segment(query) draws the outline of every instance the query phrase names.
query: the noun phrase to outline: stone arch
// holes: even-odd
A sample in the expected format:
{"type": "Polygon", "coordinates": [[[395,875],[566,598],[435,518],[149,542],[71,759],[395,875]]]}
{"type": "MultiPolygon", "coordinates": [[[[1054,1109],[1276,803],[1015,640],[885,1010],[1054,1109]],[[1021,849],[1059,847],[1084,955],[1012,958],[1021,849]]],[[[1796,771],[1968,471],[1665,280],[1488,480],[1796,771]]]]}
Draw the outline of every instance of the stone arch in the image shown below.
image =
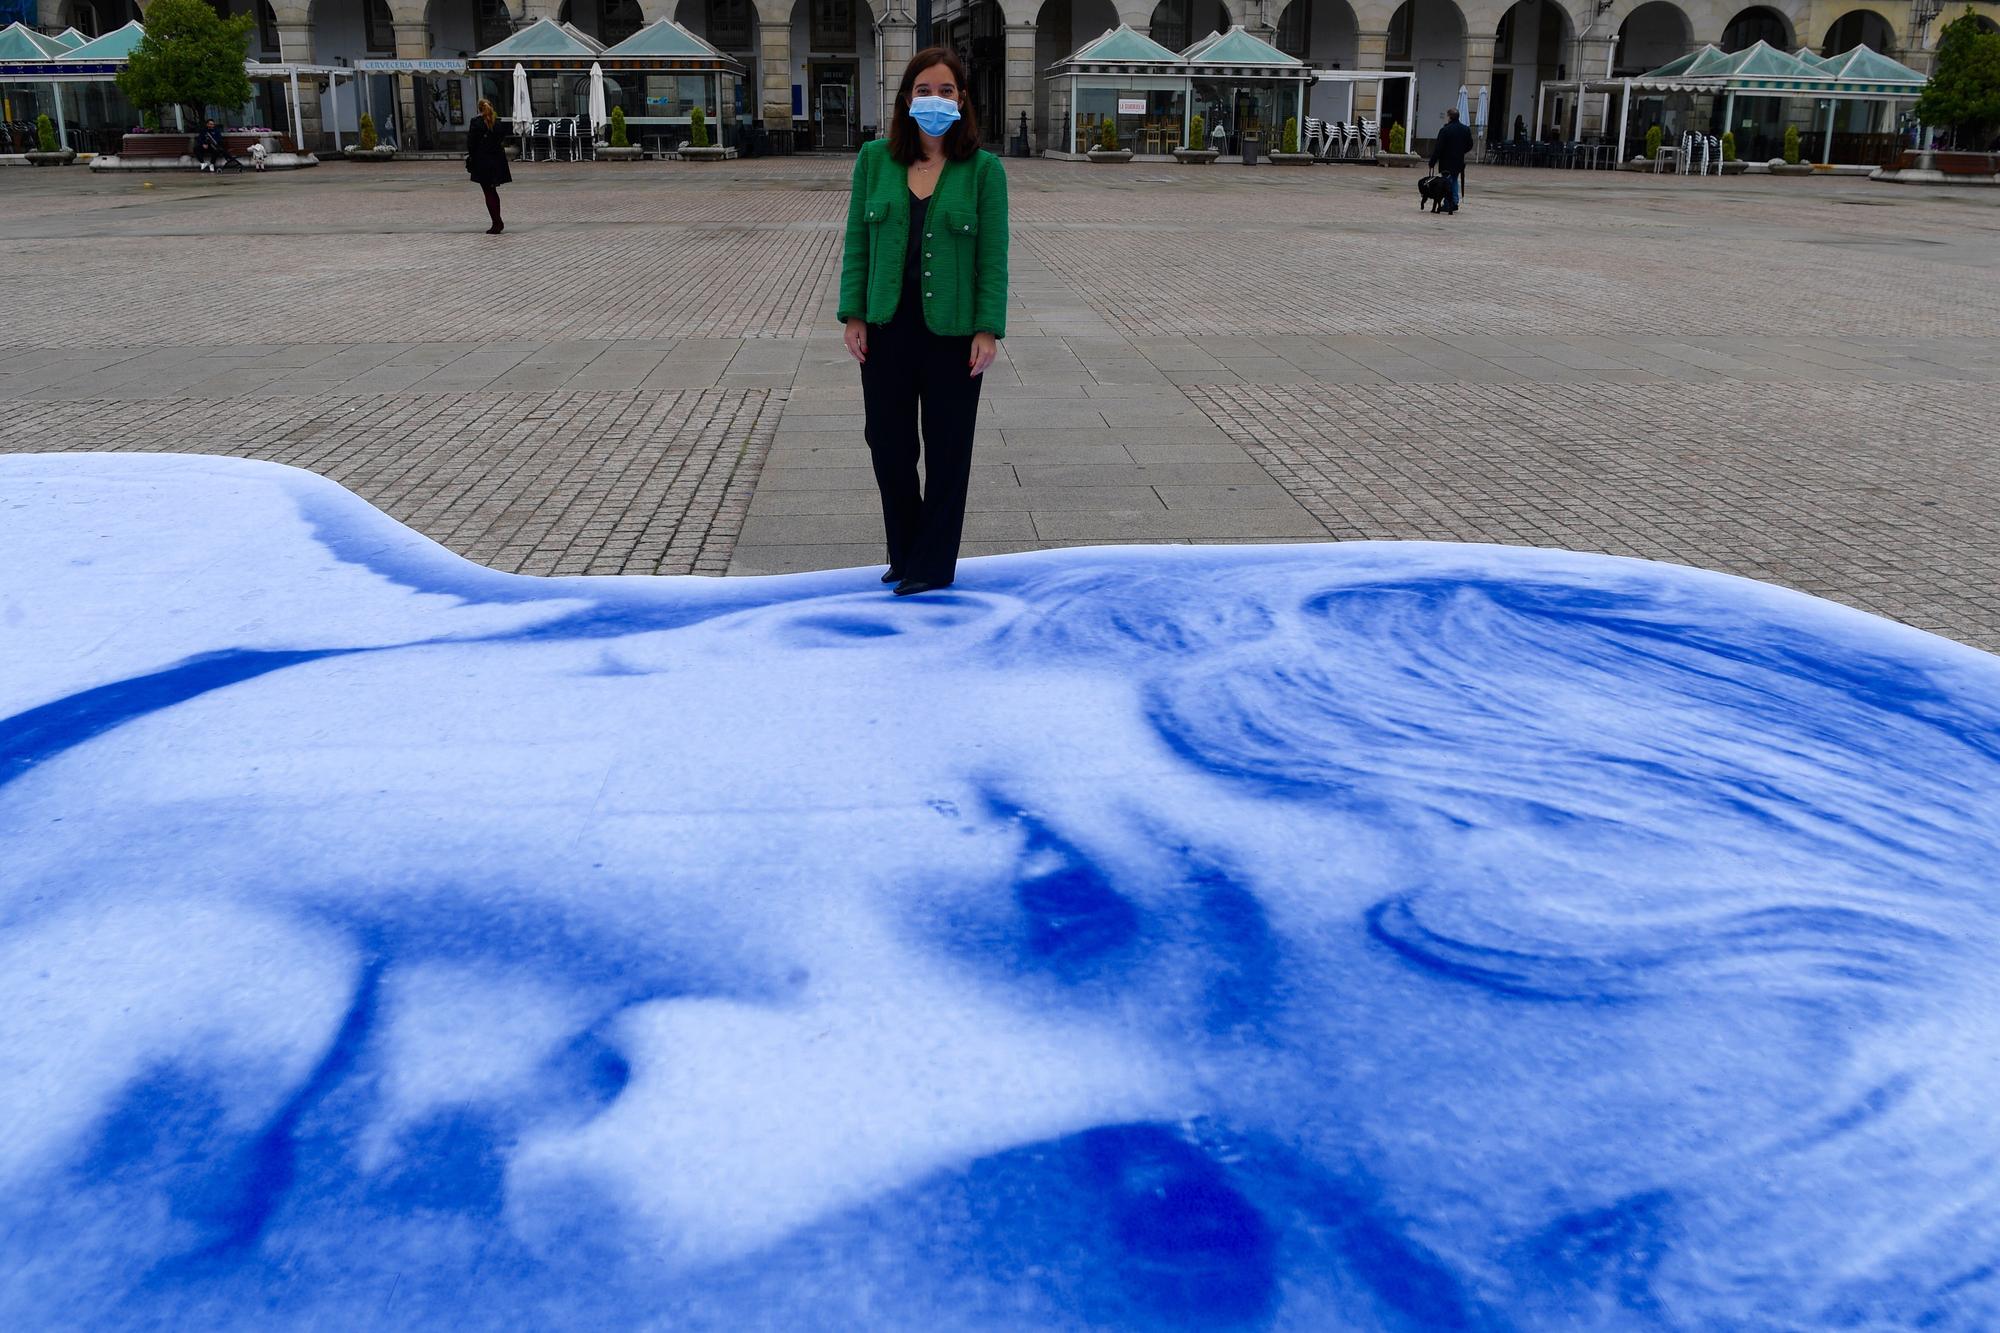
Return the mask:
{"type": "Polygon", "coordinates": [[[1778,49],[1789,51],[1797,49],[1796,31],[1789,17],[1777,9],[1766,5],[1758,5],[1739,10],[1724,27],[1718,43],[1725,51],[1741,50],[1761,40],[1778,49]]]}
{"type": "MultiPolygon", "coordinates": [[[[789,68],[782,71],[768,64],[763,71],[767,99],[781,88],[788,104],[792,87],[801,89],[804,114],[793,121],[801,135],[800,144],[844,149],[857,146],[865,129],[880,130],[881,109],[895,90],[884,86],[885,57],[878,60],[876,39],[878,14],[868,0],[795,0],[776,21],[789,35],[789,68]]],[[[760,6],[760,18],[766,25],[773,21],[771,7],[760,6]]]]}
{"type": "MultiPolygon", "coordinates": [[[[1458,88],[1465,83],[1466,17],[1454,0],[1404,0],[1389,15],[1386,68],[1415,71],[1416,124],[1409,129],[1409,144],[1412,150],[1434,138],[1446,108],[1455,104],[1458,88]]],[[[1409,102],[1391,92],[1380,114],[1385,142],[1389,123],[1404,120],[1409,102]]]]}
{"type": "Polygon", "coordinates": [[[1065,87],[1048,75],[1049,68],[1106,31],[1126,22],[1143,31],[1147,15],[1141,15],[1136,23],[1110,0],[1042,0],[1032,17],[1035,33],[1035,90],[1031,129],[1032,143],[1043,151],[1066,146],[1069,109],[1065,87]]]}
{"type": "Polygon", "coordinates": [[[1176,51],[1181,51],[1212,32],[1229,30],[1234,23],[1229,6],[1222,0],[1158,0],[1148,15],[1145,29],[1154,40],[1176,51]]]}
{"type": "MultiPolygon", "coordinates": [[[[1358,69],[1360,20],[1347,0],[1290,0],[1280,11],[1272,43],[1315,68],[1358,69]]],[[[1323,82],[1308,91],[1307,114],[1327,121],[1349,121],[1357,115],[1353,94],[1359,85],[1323,82]]]]}
{"type": "Polygon", "coordinates": [[[1820,43],[1820,53],[1824,56],[1838,55],[1864,44],[1879,52],[1892,51],[1901,45],[1894,23],[1879,10],[1871,7],[1859,7],[1846,12],[1829,25],[1820,43]]]}
{"type": "MultiPolygon", "coordinates": [[[[1530,128],[1535,124],[1535,100],[1541,84],[1572,75],[1571,64],[1577,59],[1575,23],[1567,9],[1553,0],[1519,0],[1503,11],[1493,28],[1493,97],[1488,124],[1498,128],[1492,132],[1502,137],[1510,136],[1517,119],[1530,128]]],[[[1431,123],[1430,115],[1422,117],[1427,128],[1431,123]]]]}
{"type": "Polygon", "coordinates": [[[609,46],[624,40],[634,34],[649,21],[641,0],[562,0],[557,11],[557,22],[567,24],[609,46]]]}
{"type": "Polygon", "coordinates": [[[764,83],[764,63],[761,48],[764,20],[762,10],[751,0],[678,0],[670,18],[738,60],[745,68],[742,115],[747,120],[761,115],[759,101],[764,83]]]}
{"type": "Polygon", "coordinates": [[[57,21],[61,28],[73,27],[91,37],[101,36],[141,17],[142,8],[131,0],[64,0],[57,13],[57,21]]]}
{"type": "Polygon", "coordinates": [[[1694,22],[1686,11],[1670,0],[1645,0],[1624,16],[1616,31],[1613,69],[1619,75],[1639,74],[1658,67],[1696,47],[1694,22]]]}

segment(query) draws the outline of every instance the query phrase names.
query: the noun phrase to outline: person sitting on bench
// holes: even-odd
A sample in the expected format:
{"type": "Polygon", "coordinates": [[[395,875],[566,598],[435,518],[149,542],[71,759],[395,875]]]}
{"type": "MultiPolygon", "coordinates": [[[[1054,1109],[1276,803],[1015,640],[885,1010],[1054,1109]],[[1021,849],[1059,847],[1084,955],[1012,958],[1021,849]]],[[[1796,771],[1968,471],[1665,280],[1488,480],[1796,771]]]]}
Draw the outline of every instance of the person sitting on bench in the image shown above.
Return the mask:
{"type": "Polygon", "coordinates": [[[242,171],[244,165],[228,151],[223,134],[215,120],[211,118],[197,135],[193,154],[201,171],[217,171],[223,166],[233,166],[242,171]]]}

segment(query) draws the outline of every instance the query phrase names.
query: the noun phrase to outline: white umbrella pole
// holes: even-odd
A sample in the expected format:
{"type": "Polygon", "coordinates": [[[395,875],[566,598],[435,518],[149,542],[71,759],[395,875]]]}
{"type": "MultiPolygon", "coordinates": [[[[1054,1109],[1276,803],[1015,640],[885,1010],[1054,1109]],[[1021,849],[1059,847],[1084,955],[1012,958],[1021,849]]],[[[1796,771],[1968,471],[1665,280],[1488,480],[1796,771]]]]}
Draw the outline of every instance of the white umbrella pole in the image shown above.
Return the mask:
{"type": "Polygon", "coordinates": [[[1622,166],[1625,155],[1629,122],[1629,114],[1631,83],[1629,79],[1624,81],[1620,107],[1619,128],[1617,147],[1618,163],[1622,166]]]}
{"type": "Polygon", "coordinates": [[[1537,100],[1535,112],[1533,131],[1533,138],[1535,142],[1540,142],[1542,135],[1543,110],[1545,98],[1545,87],[1538,83],[1537,90],[1537,100]]]}
{"type": "Polygon", "coordinates": [[[1837,105],[1837,99],[1830,99],[1823,142],[1823,162],[1831,165],[1831,142],[1833,137],[1835,116],[1837,105]]]}
{"type": "Polygon", "coordinates": [[[62,103],[61,87],[59,83],[51,82],[51,90],[56,114],[55,118],[58,135],[57,149],[60,151],[67,147],[66,130],[66,120],[62,103]]]}

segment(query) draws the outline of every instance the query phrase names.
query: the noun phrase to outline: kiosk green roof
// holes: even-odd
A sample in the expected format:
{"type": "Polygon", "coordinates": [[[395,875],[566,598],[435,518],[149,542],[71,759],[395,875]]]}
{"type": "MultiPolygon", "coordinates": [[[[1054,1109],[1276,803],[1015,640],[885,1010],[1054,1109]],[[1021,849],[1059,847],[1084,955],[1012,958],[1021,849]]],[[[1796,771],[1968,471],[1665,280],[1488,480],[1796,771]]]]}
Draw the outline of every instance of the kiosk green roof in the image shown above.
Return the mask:
{"type": "Polygon", "coordinates": [[[602,53],[605,58],[638,58],[668,60],[716,60],[734,62],[732,58],[672,20],[663,18],[646,25],[630,36],[602,53]]]}
{"type": "Polygon", "coordinates": [[[107,62],[127,60],[146,35],[143,27],[136,19],[123,26],[64,53],[58,58],[70,62],[83,62],[90,61],[107,62]]]}
{"type": "Polygon", "coordinates": [[[16,21],[0,31],[0,62],[29,62],[68,56],[69,48],[59,40],[40,33],[16,21]]]}
{"type": "Polygon", "coordinates": [[[539,58],[590,59],[603,53],[604,46],[567,24],[559,24],[548,18],[540,18],[525,28],[478,53],[477,59],[520,61],[539,58]]]}
{"type": "Polygon", "coordinates": [[[1260,66],[1301,67],[1302,62],[1250,33],[1239,25],[1224,32],[1212,33],[1188,48],[1181,57],[1192,65],[1216,65],[1237,67],[1260,66]]]}
{"type": "Polygon", "coordinates": [[[1182,60],[1179,55],[1149,37],[1134,30],[1128,25],[1123,24],[1106,32],[1074,53],[1064,62],[1133,64],[1142,63],[1178,64],[1182,60]]]}

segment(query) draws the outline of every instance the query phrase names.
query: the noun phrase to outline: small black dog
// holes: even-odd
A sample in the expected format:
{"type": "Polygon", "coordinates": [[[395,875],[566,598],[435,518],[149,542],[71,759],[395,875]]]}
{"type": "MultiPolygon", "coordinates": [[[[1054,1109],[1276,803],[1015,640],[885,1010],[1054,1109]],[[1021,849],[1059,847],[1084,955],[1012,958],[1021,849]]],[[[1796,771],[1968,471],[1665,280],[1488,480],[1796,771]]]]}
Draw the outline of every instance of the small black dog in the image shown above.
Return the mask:
{"type": "Polygon", "coordinates": [[[1420,196],[1420,211],[1427,202],[1433,213],[1445,211],[1449,205],[1450,195],[1450,182],[1447,176],[1435,174],[1423,176],[1417,183],[1420,196]]]}

